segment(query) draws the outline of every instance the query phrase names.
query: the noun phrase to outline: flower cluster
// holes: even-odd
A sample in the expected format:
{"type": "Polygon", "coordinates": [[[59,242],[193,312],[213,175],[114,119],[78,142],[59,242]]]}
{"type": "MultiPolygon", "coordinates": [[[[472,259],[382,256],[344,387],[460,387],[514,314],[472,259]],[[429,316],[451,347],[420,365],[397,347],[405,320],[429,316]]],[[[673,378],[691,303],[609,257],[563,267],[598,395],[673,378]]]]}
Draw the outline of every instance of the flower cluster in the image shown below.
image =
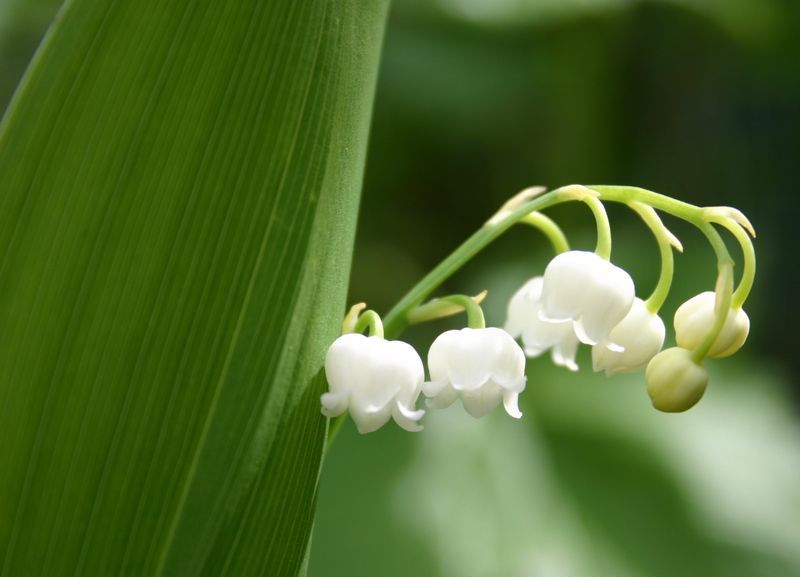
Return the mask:
{"type": "Polygon", "coordinates": [[[687,410],[701,398],[709,380],[703,359],[729,357],[743,345],[749,332],[749,318],[742,308],[753,282],[755,258],[749,235],[755,236],[748,220],[738,211],[725,207],[699,208],[648,191],[626,187],[594,187],[570,186],[540,196],[542,189],[527,189],[506,203],[485,226],[415,288],[386,316],[387,326],[398,332],[406,325],[433,320],[466,310],[469,327],[440,334],[432,343],[427,354],[428,381],[420,355],[406,342],[385,339],[382,320],[373,310],[362,313],[365,305],[355,305],[344,319],[343,334],[329,348],[324,366],[330,390],[321,396],[322,414],[332,418],[348,412],[361,433],[373,432],[392,418],[405,430],[418,431],[425,411],[417,408],[418,398],[424,394],[428,409],[444,409],[460,399],[465,411],[474,417],[481,417],[502,403],[508,415],[520,419],[519,397],[526,387],[526,357],[537,357],[549,351],[554,364],[577,371],[576,355],[581,344],[591,347],[592,369],[609,375],[644,370],[646,387],[654,408],[668,412],[687,410]],[[427,294],[457,268],[453,263],[467,260],[516,221],[535,226],[549,237],[557,253],[541,274],[528,280],[510,299],[504,328],[486,327],[480,302],[486,293],[473,298],[457,295],[422,303],[427,294]],[[700,293],[679,307],[673,321],[677,346],[663,350],[667,328],[658,313],[669,291],[673,273],[673,248],[682,251],[682,245],[662,223],[656,208],[695,224],[705,234],[717,254],[718,279],[715,290],[700,293]],[[601,200],[624,203],[641,216],[658,242],[662,266],[657,286],[646,300],[638,297],[630,274],[611,262],[610,226],[601,200]],[[569,199],[582,201],[594,212],[599,238],[595,251],[571,250],[560,228],[538,210],[569,199]],[[732,261],[714,225],[719,225],[731,232],[743,247],[744,267],[738,287],[733,288],[732,261]],[[370,337],[360,334],[369,325],[370,337]]]}

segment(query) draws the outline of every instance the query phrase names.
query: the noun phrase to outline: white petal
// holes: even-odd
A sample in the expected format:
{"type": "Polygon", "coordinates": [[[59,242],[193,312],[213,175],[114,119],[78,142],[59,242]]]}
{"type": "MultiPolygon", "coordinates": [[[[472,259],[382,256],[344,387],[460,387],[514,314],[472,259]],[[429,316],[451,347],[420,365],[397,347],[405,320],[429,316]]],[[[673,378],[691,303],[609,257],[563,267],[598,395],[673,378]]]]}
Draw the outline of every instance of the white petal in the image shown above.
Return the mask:
{"type": "Polygon", "coordinates": [[[367,337],[360,334],[346,334],[337,338],[327,351],[325,363],[325,369],[326,377],[330,392],[345,394],[352,389],[354,380],[353,375],[353,369],[361,364],[367,345],[367,337]]]}
{"type": "Polygon", "coordinates": [[[555,322],[545,321],[536,318],[528,324],[522,334],[522,339],[525,346],[535,348],[546,349],[559,342],[573,333],[572,322],[569,320],[556,323],[555,322]]]}
{"type": "Polygon", "coordinates": [[[517,393],[521,393],[525,389],[527,381],[527,377],[524,376],[514,381],[501,382],[495,381],[502,389],[513,392],[517,393]]]}
{"type": "Polygon", "coordinates": [[[636,298],[631,309],[624,319],[611,331],[610,338],[624,346],[622,351],[612,349],[607,345],[597,345],[592,351],[593,367],[595,371],[604,370],[608,376],[618,373],[633,371],[643,368],[661,349],[665,336],[665,325],[658,315],[650,313],[642,300],[636,298]]]}
{"type": "Polygon", "coordinates": [[[537,313],[536,318],[539,321],[543,323],[554,324],[560,324],[566,322],[571,321],[573,317],[571,310],[569,315],[565,314],[559,315],[557,316],[551,313],[547,312],[544,308],[540,308],[537,313]]]}
{"type": "Polygon", "coordinates": [[[429,369],[432,380],[446,380],[452,384],[454,388],[461,390],[473,390],[482,386],[490,378],[490,371],[486,361],[486,339],[481,329],[464,329],[447,331],[438,336],[432,344],[428,354],[429,369]]]}
{"type": "Polygon", "coordinates": [[[426,401],[426,406],[433,409],[442,409],[450,406],[458,397],[458,393],[449,385],[448,385],[438,393],[435,397],[429,398],[426,401]]]}
{"type": "Polygon", "coordinates": [[[507,320],[505,324],[504,329],[515,338],[519,337],[532,320],[538,318],[538,313],[540,306],[541,291],[543,278],[541,277],[534,277],[525,283],[512,297],[509,303],[507,314],[507,320]]]}
{"type": "Polygon", "coordinates": [[[539,313],[529,321],[523,331],[523,340],[530,344],[542,346],[546,346],[561,339],[563,335],[571,331],[571,327],[572,319],[558,320],[548,319],[542,318],[543,311],[539,308],[539,313]]]}
{"type": "Polygon", "coordinates": [[[518,406],[518,401],[519,393],[511,391],[505,391],[503,394],[503,401],[504,407],[507,413],[512,417],[516,419],[519,419],[523,416],[518,406]]]}
{"type": "Polygon", "coordinates": [[[547,349],[547,347],[543,348],[535,347],[531,347],[527,345],[524,348],[525,355],[530,358],[535,358],[542,355],[547,349]]]}
{"type": "Polygon", "coordinates": [[[583,342],[590,344],[608,341],[611,330],[625,318],[633,303],[635,292],[633,280],[627,272],[607,261],[603,261],[602,265],[597,266],[594,271],[594,276],[586,291],[586,297],[580,318],[580,330],[576,325],[576,331],[583,342]]]}
{"type": "Polygon", "coordinates": [[[478,418],[486,414],[498,406],[502,398],[501,388],[490,381],[487,385],[477,390],[463,392],[461,396],[463,405],[466,411],[473,417],[478,418]]]}
{"type": "Polygon", "coordinates": [[[563,366],[574,372],[578,370],[578,366],[575,360],[579,343],[577,336],[573,332],[569,336],[553,346],[551,353],[551,357],[554,363],[559,366],[563,366]]]}
{"type": "Polygon", "coordinates": [[[529,357],[537,357],[551,347],[572,335],[573,331],[570,320],[556,321],[542,318],[541,301],[543,282],[543,277],[536,277],[531,279],[513,296],[509,305],[506,329],[512,336],[522,336],[524,347],[524,354],[529,357]]]}
{"type": "Polygon", "coordinates": [[[441,391],[449,384],[445,381],[425,381],[422,386],[422,390],[423,394],[427,397],[434,397],[441,393],[441,391]]]}
{"type": "Polygon", "coordinates": [[[397,402],[392,412],[392,415],[396,423],[404,429],[411,432],[416,432],[420,431],[424,428],[416,422],[424,416],[425,410],[412,410],[404,406],[400,403],[397,402]]]}
{"type": "Polygon", "coordinates": [[[395,340],[391,341],[385,340],[379,340],[383,348],[391,366],[391,371],[403,384],[402,388],[413,390],[420,386],[424,378],[424,369],[421,358],[414,348],[407,343],[395,340]]]}
{"type": "Polygon", "coordinates": [[[584,317],[582,316],[575,320],[573,328],[575,333],[577,337],[580,342],[591,346],[595,345],[599,342],[592,338],[588,333],[584,325],[584,317]]]}
{"type": "Polygon", "coordinates": [[[492,380],[501,385],[509,384],[511,386],[524,379],[526,362],[524,351],[508,333],[501,329],[490,327],[482,330],[485,344],[488,366],[492,380]]]}
{"type": "Polygon", "coordinates": [[[595,283],[598,268],[602,268],[604,261],[594,253],[585,251],[569,251],[558,255],[547,265],[544,275],[542,294],[542,313],[539,318],[560,321],[577,318],[585,309],[585,300],[591,296],[590,289],[595,283]]]}
{"type": "Polygon", "coordinates": [[[452,379],[453,366],[460,364],[462,341],[460,330],[450,330],[441,334],[435,339],[430,348],[428,354],[428,367],[430,375],[432,381],[443,381],[451,383],[452,379]]]}
{"type": "Polygon", "coordinates": [[[364,408],[351,403],[349,410],[351,416],[360,434],[364,434],[372,432],[378,429],[387,423],[392,414],[393,404],[388,404],[381,409],[376,411],[366,410],[364,408]]]}
{"type": "Polygon", "coordinates": [[[413,405],[419,394],[424,376],[424,370],[421,360],[412,346],[400,341],[389,341],[376,337],[369,337],[367,354],[359,367],[354,367],[353,373],[357,383],[353,391],[353,399],[361,406],[373,410],[382,408],[396,398],[413,405]]]}
{"type": "Polygon", "coordinates": [[[348,405],[348,399],[346,395],[327,392],[321,395],[322,414],[328,417],[335,417],[344,413],[348,405]]]}

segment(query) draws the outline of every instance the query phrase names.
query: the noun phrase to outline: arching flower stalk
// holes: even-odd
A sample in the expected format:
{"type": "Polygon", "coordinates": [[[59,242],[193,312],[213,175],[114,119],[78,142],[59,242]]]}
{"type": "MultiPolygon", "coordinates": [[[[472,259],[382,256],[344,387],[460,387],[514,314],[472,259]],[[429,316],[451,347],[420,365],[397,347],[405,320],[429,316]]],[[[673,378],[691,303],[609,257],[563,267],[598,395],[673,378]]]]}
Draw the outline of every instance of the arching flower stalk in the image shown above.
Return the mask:
{"type": "Polygon", "coordinates": [[[577,371],[575,356],[580,343],[592,346],[592,367],[609,375],[645,369],[647,391],[655,408],[667,412],[685,411],[701,398],[709,381],[704,359],[730,356],[744,344],[749,330],[749,318],[742,308],[753,285],[755,275],[754,230],[742,213],[729,207],[702,208],[636,187],[571,185],[549,192],[534,186],[514,196],[474,234],[406,294],[385,317],[386,340],[379,315],[357,304],[344,319],[342,336],[331,345],[324,365],[330,389],[321,399],[323,413],[329,417],[349,412],[361,433],[375,430],[392,418],[404,429],[419,430],[424,411],[416,409],[416,401],[423,391],[431,408],[443,408],[460,399],[466,411],[475,417],[486,414],[502,402],[508,414],[519,419],[518,397],[525,387],[525,356],[536,357],[547,351],[555,363],[577,371]],[[556,254],[542,273],[533,275],[513,296],[508,306],[505,330],[486,326],[479,304],[486,295],[446,297],[425,302],[441,284],[482,249],[518,222],[538,228],[550,241],[556,254]],[[677,346],[661,352],[667,328],[658,314],[669,292],[673,275],[673,248],[682,251],[681,242],[663,225],[657,210],[687,221],[703,233],[716,254],[718,275],[714,291],[703,292],[684,303],[674,315],[677,346]],[[648,299],[637,298],[631,275],[611,262],[611,231],[603,201],[626,204],[640,216],[657,240],[662,269],[656,286],[648,299]],[[580,201],[590,208],[598,225],[595,251],[571,250],[565,234],[542,210],[569,201],[580,201]],[[410,324],[433,321],[466,310],[470,326],[440,334],[428,351],[429,380],[425,382],[422,361],[412,346],[394,339],[410,324]],[[723,227],[740,243],[744,262],[741,278],[734,291],[733,261],[715,225],[723,227]],[[370,337],[359,334],[369,327],[370,337]],[[513,339],[521,338],[524,350],[513,339]]]}

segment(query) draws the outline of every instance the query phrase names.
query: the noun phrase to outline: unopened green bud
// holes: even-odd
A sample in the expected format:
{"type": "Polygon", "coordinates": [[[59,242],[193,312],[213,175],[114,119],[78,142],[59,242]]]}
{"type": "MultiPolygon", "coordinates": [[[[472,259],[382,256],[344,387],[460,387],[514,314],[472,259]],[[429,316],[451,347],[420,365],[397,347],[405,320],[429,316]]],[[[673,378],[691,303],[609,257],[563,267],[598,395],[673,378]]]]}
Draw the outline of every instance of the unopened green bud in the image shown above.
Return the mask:
{"type": "Polygon", "coordinates": [[[665,412],[681,412],[687,410],[696,404],[704,394],[708,381],[708,373],[704,366],[695,362],[691,357],[691,351],[678,347],[674,347],[665,350],[653,357],[647,366],[645,376],[648,393],[655,408],[665,412]]]}

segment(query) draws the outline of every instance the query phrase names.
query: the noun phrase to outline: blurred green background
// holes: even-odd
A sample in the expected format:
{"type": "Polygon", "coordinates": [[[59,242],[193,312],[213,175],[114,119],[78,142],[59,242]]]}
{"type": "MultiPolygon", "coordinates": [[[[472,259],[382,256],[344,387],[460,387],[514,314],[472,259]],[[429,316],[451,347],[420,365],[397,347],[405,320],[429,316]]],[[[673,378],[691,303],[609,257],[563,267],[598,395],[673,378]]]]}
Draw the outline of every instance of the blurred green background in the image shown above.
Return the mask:
{"type": "MultiPolygon", "coordinates": [[[[800,149],[800,2],[793,0],[395,0],[387,31],[351,287],[351,299],[385,312],[415,281],[467,237],[511,194],[534,183],[554,187],[574,182],[638,185],[698,204],[729,204],[744,210],[756,227],[759,270],[754,292],[746,307],[752,321],[751,339],[733,359],[709,362],[712,382],[702,403],[684,415],[663,415],[650,408],[641,374],[610,378],[592,373],[584,350],[578,375],[554,368],[546,358],[530,361],[521,422],[510,420],[500,410],[478,421],[463,415],[458,406],[425,416],[426,432],[413,436],[392,425],[363,437],[347,422],[329,454],[323,470],[309,572],[312,577],[573,577],[800,576],[800,347],[798,343],[798,196],[794,188],[800,149]]],[[[488,288],[487,321],[502,325],[506,301],[527,278],[541,273],[549,257],[547,244],[535,230],[518,229],[500,239],[448,283],[443,292],[474,293],[488,288]]],[[[53,0],[0,0],[0,107],[4,107],[55,10],[53,0]]],[[[611,206],[615,260],[633,274],[642,297],[653,287],[659,266],[655,244],[641,224],[619,207],[611,206]]],[[[713,285],[714,257],[700,236],[679,222],[666,220],[687,248],[677,259],[676,283],[663,314],[667,322],[681,301],[713,285]]],[[[593,224],[586,208],[568,205],[551,211],[578,248],[593,247],[593,224]]],[[[453,320],[411,329],[405,336],[424,353],[437,332],[464,322],[453,320]]]]}

